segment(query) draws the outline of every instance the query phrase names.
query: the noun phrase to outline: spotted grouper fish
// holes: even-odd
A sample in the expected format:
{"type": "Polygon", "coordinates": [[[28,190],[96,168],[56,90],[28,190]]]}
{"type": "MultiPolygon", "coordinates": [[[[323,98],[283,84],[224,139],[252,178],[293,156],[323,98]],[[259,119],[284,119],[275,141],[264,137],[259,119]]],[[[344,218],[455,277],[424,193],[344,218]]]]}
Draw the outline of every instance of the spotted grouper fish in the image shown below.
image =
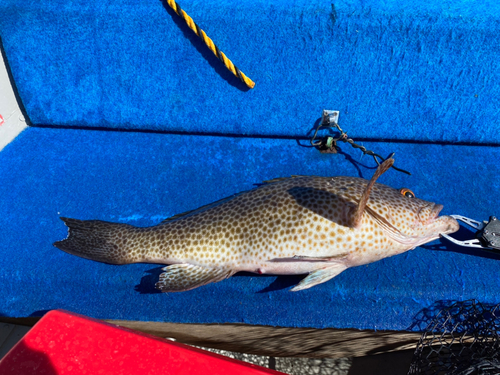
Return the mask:
{"type": "Polygon", "coordinates": [[[438,216],[443,206],[418,199],[407,189],[398,190],[375,182],[379,176],[390,168],[393,163],[392,157],[380,165],[370,181],[361,178],[301,176],[271,180],[258,187],[189,212],[174,216],[153,227],[142,228],[124,224],[61,218],[69,228],[68,238],[53,244],[65,252],[96,261],[114,264],[125,264],[141,262],[167,264],[155,287],[164,292],[177,292],[190,290],[212,282],[217,282],[227,278],[239,271],[279,275],[309,274],[291,291],[303,290],[329,280],[348,268],[366,264],[407,251],[438,238],[440,233],[452,233],[460,228],[456,220],[449,216],[438,216]]]}

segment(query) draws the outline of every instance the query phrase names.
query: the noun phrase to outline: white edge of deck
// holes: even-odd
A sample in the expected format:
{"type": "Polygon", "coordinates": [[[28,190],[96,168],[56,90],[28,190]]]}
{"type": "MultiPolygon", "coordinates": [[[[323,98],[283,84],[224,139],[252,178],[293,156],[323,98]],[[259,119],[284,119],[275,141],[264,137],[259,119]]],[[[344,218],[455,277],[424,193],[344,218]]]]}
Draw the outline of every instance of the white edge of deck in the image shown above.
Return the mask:
{"type": "Polygon", "coordinates": [[[13,90],[2,54],[0,52],[0,151],[17,137],[27,126],[26,121],[23,115],[13,90]]]}

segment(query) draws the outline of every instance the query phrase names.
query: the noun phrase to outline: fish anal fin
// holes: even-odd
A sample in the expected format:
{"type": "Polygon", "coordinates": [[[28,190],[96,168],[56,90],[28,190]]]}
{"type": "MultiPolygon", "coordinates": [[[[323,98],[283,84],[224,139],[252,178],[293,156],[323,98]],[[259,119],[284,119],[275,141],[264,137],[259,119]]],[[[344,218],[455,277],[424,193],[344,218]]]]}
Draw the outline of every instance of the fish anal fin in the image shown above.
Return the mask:
{"type": "Polygon", "coordinates": [[[375,183],[381,175],[391,168],[394,163],[394,159],[392,157],[388,159],[381,163],[378,167],[373,176],[367,185],[359,201],[357,206],[353,207],[350,215],[350,219],[349,226],[352,228],[359,229],[361,225],[362,217],[368,202],[370,195],[372,189],[375,183]]]}
{"type": "Polygon", "coordinates": [[[301,282],[291,289],[291,291],[298,291],[310,288],[314,286],[325,282],[333,278],[348,268],[344,263],[339,262],[324,268],[318,269],[308,274],[301,282]]]}
{"type": "Polygon", "coordinates": [[[229,277],[234,273],[234,271],[220,268],[212,268],[199,266],[188,264],[178,264],[174,265],[168,266],[161,269],[166,272],[160,273],[159,280],[155,285],[157,289],[163,292],[176,292],[187,291],[211,283],[220,281],[229,277]]]}

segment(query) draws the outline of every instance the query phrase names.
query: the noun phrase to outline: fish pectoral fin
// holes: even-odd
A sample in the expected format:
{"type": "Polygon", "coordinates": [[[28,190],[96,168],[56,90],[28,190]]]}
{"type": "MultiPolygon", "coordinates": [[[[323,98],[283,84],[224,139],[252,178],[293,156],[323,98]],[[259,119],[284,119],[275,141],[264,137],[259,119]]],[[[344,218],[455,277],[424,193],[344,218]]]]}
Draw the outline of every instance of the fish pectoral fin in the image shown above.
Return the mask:
{"type": "Polygon", "coordinates": [[[236,272],[228,269],[203,267],[189,264],[177,264],[162,268],[164,272],[160,274],[159,281],[154,285],[157,289],[163,292],[176,292],[187,291],[213,282],[217,282],[227,278],[236,272]]]}
{"type": "Polygon", "coordinates": [[[298,255],[292,256],[294,257],[278,258],[274,258],[267,261],[272,262],[329,262],[342,259],[347,257],[350,253],[342,253],[340,254],[331,256],[317,257],[298,255]]]}
{"type": "Polygon", "coordinates": [[[298,291],[310,288],[314,286],[325,282],[331,279],[339,274],[344,271],[348,267],[344,264],[339,262],[327,267],[313,271],[290,291],[298,291]]]}

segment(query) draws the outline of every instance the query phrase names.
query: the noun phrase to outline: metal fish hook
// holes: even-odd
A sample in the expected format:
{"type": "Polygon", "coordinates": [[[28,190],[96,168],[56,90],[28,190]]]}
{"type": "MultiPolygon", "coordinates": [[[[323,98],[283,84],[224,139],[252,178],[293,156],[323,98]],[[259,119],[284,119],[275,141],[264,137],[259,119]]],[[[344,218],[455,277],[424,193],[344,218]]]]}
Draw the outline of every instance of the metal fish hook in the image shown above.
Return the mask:
{"type": "MultiPolygon", "coordinates": [[[[378,158],[382,161],[386,160],[381,156],[365,148],[364,146],[356,144],[353,139],[348,137],[347,133],[343,131],[336,121],[338,118],[339,113],[337,111],[323,110],[321,121],[317,127],[311,140],[311,145],[319,149],[323,153],[337,153],[338,147],[336,142],[340,141],[348,143],[353,147],[361,150],[365,154],[372,156],[377,164],[380,165],[378,158]],[[335,138],[330,136],[325,137],[315,142],[318,133],[321,128],[336,128],[340,132],[339,136],[335,138]]],[[[410,175],[412,174],[405,170],[393,166],[391,167],[400,172],[410,175]]],[[[393,153],[387,158],[390,158],[395,154],[393,153]]]]}

